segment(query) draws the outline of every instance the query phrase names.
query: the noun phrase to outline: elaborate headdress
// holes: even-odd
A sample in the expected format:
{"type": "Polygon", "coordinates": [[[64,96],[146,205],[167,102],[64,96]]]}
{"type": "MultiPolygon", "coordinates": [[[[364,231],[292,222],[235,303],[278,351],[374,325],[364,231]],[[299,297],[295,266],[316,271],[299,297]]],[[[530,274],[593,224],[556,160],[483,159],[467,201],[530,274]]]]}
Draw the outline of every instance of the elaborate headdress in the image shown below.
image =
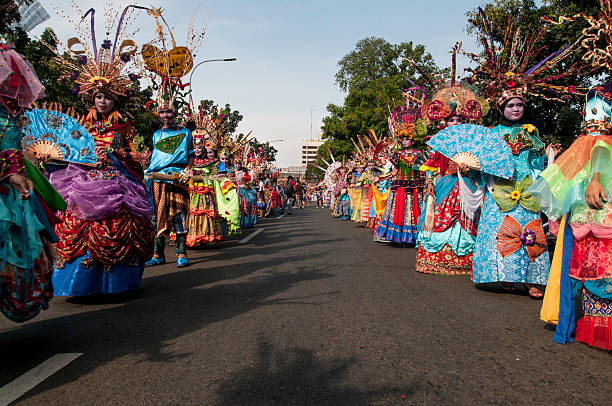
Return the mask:
{"type": "Polygon", "coordinates": [[[159,8],[151,8],[146,12],[155,19],[157,39],[143,45],[141,53],[146,69],[153,73],[151,78],[158,93],[156,101],[147,103],[148,108],[156,111],[170,109],[176,112],[187,103],[186,99],[188,92],[184,90],[189,84],[182,84],[182,78],[190,72],[193,67],[194,54],[201,45],[205,32],[205,27],[201,30],[195,30],[193,19],[188,31],[188,41],[187,46],[177,46],[174,36],[163,16],[163,10],[159,8]],[[171,42],[171,49],[166,43],[171,42]],[[164,25],[168,32],[164,30],[164,25]]]}
{"type": "Polygon", "coordinates": [[[63,76],[71,79],[74,83],[72,93],[92,97],[100,91],[115,98],[130,97],[134,94],[134,89],[140,73],[132,62],[137,51],[137,44],[131,39],[126,39],[131,35],[125,32],[127,25],[132,16],[133,9],[143,9],[143,7],[131,5],[126,7],[120,14],[117,10],[113,10],[111,2],[107,3],[105,12],[106,20],[106,38],[98,45],[95,27],[95,9],[91,8],[84,14],[74,1],[71,5],[80,17],[78,22],[69,17],[65,17],[75,26],[78,36],[68,39],[65,46],[52,32],[53,40],[57,45],[46,44],[56,55],[55,61],[59,64],[64,72],[63,76]],[[132,68],[132,73],[127,73],[127,65],[132,68]],[[89,15],[89,26],[84,22],[89,15]],[[62,55],[66,52],[69,54],[68,59],[62,55]]]}
{"type": "Polygon", "coordinates": [[[354,159],[357,166],[365,166],[382,165],[384,163],[380,156],[381,151],[386,145],[386,140],[379,138],[373,130],[369,129],[366,135],[358,135],[358,141],[352,140],[355,147],[354,159]]]}
{"type": "Polygon", "coordinates": [[[482,89],[488,100],[500,106],[509,99],[516,97],[523,99],[528,95],[538,96],[550,100],[564,101],[579,91],[575,86],[567,86],[553,84],[560,79],[584,73],[584,66],[578,62],[568,66],[562,66],[561,62],[574,52],[578,42],[569,45],[543,58],[540,54],[542,50],[540,42],[546,29],[544,26],[532,34],[525,35],[510,21],[506,26],[502,45],[499,49],[495,44],[491,24],[485,12],[479,7],[478,27],[480,40],[484,48],[484,59],[475,54],[462,53],[480,64],[476,69],[467,69],[473,73],[471,83],[482,89]]]}
{"type": "Polygon", "coordinates": [[[456,55],[461,48],[462,42],[457,42],[451,51],[452,57],[451,76],[450,81],[446,83],[438,90],[433,95],[430,100],[423,104],[421,114],[425,121],[433,121],[440,122],[440,126],[445,126],[445,121],[452,116],[460,116],[469,121],[475,121],[479,119],[489,111],[489,104],[485,101],[478,98],[474,92],[469,89],[466,83],[457,84],[455,76],[456,72],[456,55]]]}
{"type": "Polygon", "coordinates": [[[414,87],[409,89],[405,90],[404,95],[406,98],[406,105],[396,107],[389,120],[389,130],[391,135],[399,142],[403,138],[414,139],[414,135],[423,136],[427,133],[427,129],[420,117],[422,104],[427,96],[422,87],[414,87]]]}
{"type": "Polygon", "coordinates": [[[190,108],[185,117],[185,121],[193,121],[195,128],[192,133],[194,138],[194,143],[197,140],[203,144],[208,149],[219,149],[223,137],[222,130],[224,119],[225,118],[223,109],[218,110],[216,105],[208,109],[205,106],[204,102],[201,102],[197,112],[193,112],[190,108]]]}

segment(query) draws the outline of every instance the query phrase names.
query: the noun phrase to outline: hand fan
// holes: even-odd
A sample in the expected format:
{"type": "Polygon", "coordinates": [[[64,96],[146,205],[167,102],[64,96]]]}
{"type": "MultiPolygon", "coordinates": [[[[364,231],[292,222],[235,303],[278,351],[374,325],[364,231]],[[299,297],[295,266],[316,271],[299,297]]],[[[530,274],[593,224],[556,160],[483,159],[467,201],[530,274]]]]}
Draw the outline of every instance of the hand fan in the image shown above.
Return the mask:
{"type": "Polygon", "coordinates": [[[39,155],[48,156],[52,160],[60,161],[64,160],[64,156],[60,147],[52,142],[48,140],[40,140],[33,142],[28,145],[26,151],[30,153],[35,156],[41,156],[39,155]]]}
{"type": "Polygon", "coordinates": [[[477,156],[470,152],[464,151],[456,154],[449,159],[460,165],[465,163],[469,168],[477,170],[481,170],[481,165],[480,161],[477,156]]]}
{"type": "Polygon", "coordinates": [[[34,109],[25,113],[29,121],[28,125],[29,131],[29,135],[22,140],[24,149],[40,153],[44,150],[49,152],[55,156],[61,155],[62,158],[58,160],[83,164],[95,164],[98,160],[95,151],[95,141],[90,133],[74,118],[57,110],[38,109],[34,109]],[[50,145],[53,145],[59,148],[59,152],[54,148],[50,145]],[[42,144],[41,141],[47,141],[42,144]]]}
{"type": "Polygon", "coordinates": [[[480,171],[500,177],[510,179],[514,172],[514,157],[507,143],[487,127],[471,124],[462,124],[448,127],[440,131],[427,142],[429,146],[451,159],[456,156],[458,160],[464,160],[471,168],[470,163],[476,166],[478,160],[480,171]]]}

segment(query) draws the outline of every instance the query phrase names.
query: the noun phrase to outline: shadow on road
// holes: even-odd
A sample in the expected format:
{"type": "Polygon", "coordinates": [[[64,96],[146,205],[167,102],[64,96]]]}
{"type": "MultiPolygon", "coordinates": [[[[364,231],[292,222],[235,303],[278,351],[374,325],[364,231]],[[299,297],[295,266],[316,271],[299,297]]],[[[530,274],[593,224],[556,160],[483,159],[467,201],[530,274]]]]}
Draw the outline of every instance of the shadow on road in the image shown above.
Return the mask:
{"type": "Polygon", "coordinates": [[[260,405],[372,405],[378,402],[401,401],[403,395],[407,401],[420,390],[420,385],[415,385],[407,392],[398,388],[386,387],[363,390],[342,384],[351,368],[360,361],[356,358],[320,358],[312,351],[302,348],[288,348],[277,350],[261,335],[258,341],[258,359],[256,364],[242,369],[229,379],[221,383],[218,389],[216,406],[260,405]]]}

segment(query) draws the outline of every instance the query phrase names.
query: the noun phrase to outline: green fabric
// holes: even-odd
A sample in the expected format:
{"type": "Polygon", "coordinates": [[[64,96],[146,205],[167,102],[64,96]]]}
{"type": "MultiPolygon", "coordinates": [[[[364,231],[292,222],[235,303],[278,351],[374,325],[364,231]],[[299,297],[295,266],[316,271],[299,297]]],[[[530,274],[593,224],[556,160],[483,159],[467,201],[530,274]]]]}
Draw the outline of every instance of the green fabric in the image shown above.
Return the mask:
{"type": "Polygon", "coordinates": [[[498,178],[496,179],[492,189],[492,194],[495,201],[499,207],[501,212],[508,212],[514,209],[519,204],[528,211],[539,212],[539,205],[536,199],[527,190],[533,183],[532,177],[527,176],[519,183],[513,180],[498,178]],[[517,192],[521,195],[518,200],[510,197],[513,192],[517,192]]]}
{"type": "Polygon", "coordinates": [[[155,148],[163,152],[170,154],[174,154],[174,153],[180,145],[182,141],[186,134],[181,133],[176,135],[162,139],[155,144],[155,148]]]}
{"type": "Polygon", "coordinates": [[[63,198],[37,168],[26,159],[24,159],[26,177],[34,183],[34,188],[36,192],[51,209],[57,211],[62,211],[67,209],[67,205],[63,198]]]}
{"type": "MultiPolygon", "coordinates": [[[[214,180],[214,186],[215,194],[219,213],[224,219],[230,222],[230,232],[234,231],[240,228],[240,219],[239,200],[236,186],[224,194],[222,188],[223,184],[219,181],[214,180]]],[[[224,179],[223,183],[225,183],[224,179]]]]}

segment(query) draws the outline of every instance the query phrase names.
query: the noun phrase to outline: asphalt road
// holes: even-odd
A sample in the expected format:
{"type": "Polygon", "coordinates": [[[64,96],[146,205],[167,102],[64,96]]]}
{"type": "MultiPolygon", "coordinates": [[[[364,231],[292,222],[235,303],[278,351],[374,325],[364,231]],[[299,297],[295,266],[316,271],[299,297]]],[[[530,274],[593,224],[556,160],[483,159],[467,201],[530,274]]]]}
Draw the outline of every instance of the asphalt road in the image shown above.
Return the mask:
{"type": "Polygon", "coordinates": [[[179,271],[171,264],[146,270],[141,288],[131,294],[102,300],[53,299],[50,309],[28,323],[20,325],[0,320],[0,386],[4,385],[58,353],[80,353],[84,354],[20,397],[15,404],[78,405],[255,405],[554,404],[611,404],[612,354],[577,343],[560,346],[552,341],[553,332],[538,319],[540,303],[525,296],[477,290],[467,277],[438,277],[414,272],[415,250],[378,244],[371,241],[371,231],[330,217],[328,210],[310,207],[280,219],[267,220],[255,228],[264,230],[245,244],[229,241],[222,248],[190,252],[192,266],[179,271]]]}

